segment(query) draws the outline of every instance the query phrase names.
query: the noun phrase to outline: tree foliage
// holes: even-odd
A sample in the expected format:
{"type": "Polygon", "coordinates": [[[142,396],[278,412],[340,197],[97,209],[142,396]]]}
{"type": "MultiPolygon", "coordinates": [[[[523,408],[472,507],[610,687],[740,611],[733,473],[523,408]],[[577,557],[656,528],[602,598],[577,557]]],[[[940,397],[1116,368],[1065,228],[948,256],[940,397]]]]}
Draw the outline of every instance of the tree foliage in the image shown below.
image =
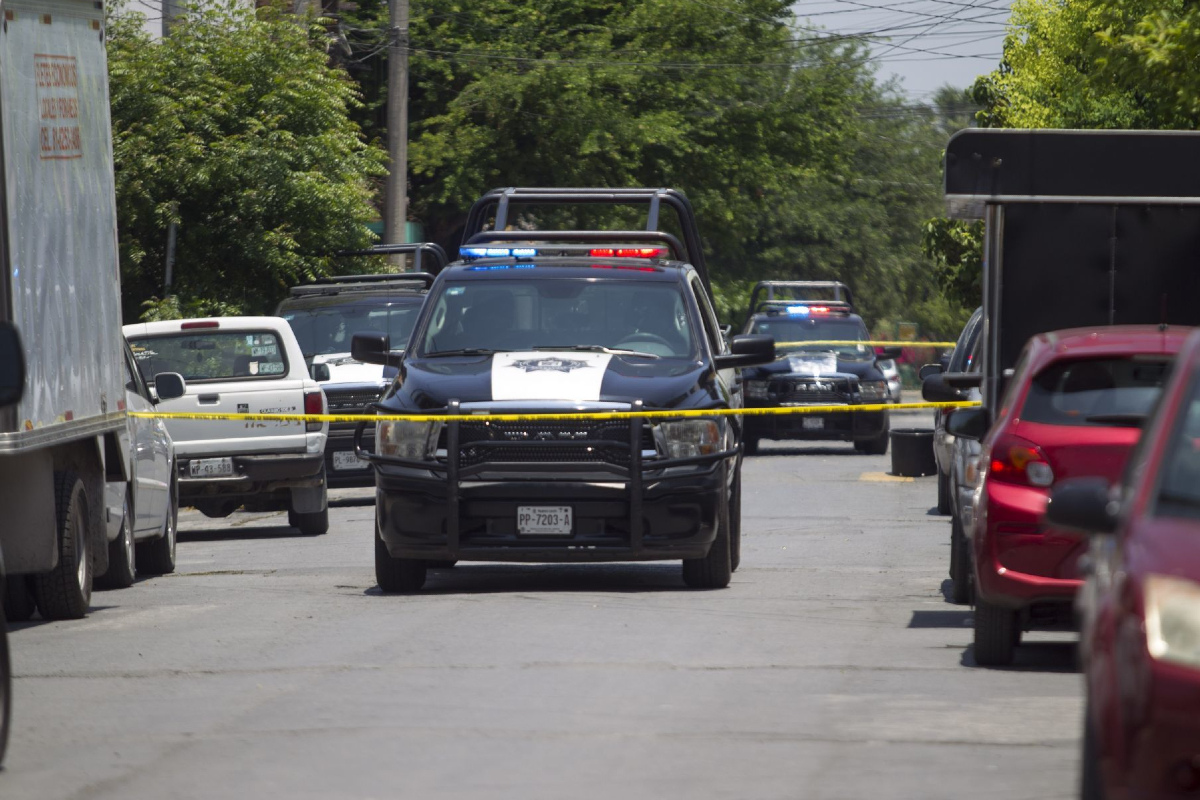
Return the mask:
{"type": "Polygon", "coordinates": [[[331,272],[335,250],[369,244],[370,234],[363,224],[374,216],[372,178],[382,173],[383,153],[365,142],[349,114],[358,104],[355,85],[327,62],[325,28],[269,8],[249,10],[234,2],[220,7],[194,8],[173,27],[171,37],[157,42],[144,33],[139,15],[117,15],[107,26],[123,293],[126,317],[134,320],[143,311],[153,317],[187,314],[268,312],[291,284],[331,272]],[[169,225],[178,223],[173,300],[149,300],[161,294],[169,225]]]}

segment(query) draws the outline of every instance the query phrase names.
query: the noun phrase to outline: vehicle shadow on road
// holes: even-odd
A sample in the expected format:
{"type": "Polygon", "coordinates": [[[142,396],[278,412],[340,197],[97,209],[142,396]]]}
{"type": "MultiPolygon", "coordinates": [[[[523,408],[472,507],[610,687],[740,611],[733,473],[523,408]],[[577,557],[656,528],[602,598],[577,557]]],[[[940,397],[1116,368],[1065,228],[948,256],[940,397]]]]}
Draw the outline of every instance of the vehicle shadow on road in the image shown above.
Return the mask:
{"type": "Polygon", "coordinates": [[[963,667],[1003,671],[1053,673],[1069,674],[1079,671],[1076,653],[1076,642],[1023,642],[1015,650],[1012,664],[1004,667],[984,667],[975,662],[972,645],[964,649],[961,661],[963,667]]]}
{"type": "Polygon", "coordinates": [[[973,623],[973,617],[969,607],[958,607],[951,610],[914,610],[907,627],[911,629],[959,628],[970,628],[973,623]]]}
{"type": "Polygon", "coordinates": [[[856,450],[847,442],[844,447],[835,447],[826,445],[805,447],[791,446],[767,447],[761,446],[755,456],[748,456],[748,458],[765,457],[795,456],[864,456],[856,450]]]}
{"type": "Polygon", "coordinates": [[[314,538],[286,525],[233,527],[178,530],[177,535],[177,541],[181,543],[196,542],[204,542],[245,539],[307,538],[314,538]]]}
{"type": "MultiPolygon", "coordinates": [[[[36,628],[63,620],[48,620],[36,615],[34,618],[24,621],[7,620],[7,629],[9,633],[15,633],[23,630],[36,628]]],[[[87,615],[85,619],[104,611],[120,607],[118,606],[111,606],[97,605],[93,604],[89,608],[87,615]]]]}
{"type": "MultiPolygon", "coordinates": [[[[504,593],[511,594],[573,592],[628,593],[696,591],[684,585],[679,564],[506,564],[482,563],[456,566],[450,569],[429,569],[426,585],[419,594],[436,594],[455,595],[504,593]]],[[[372,586],[363,593],[372,596],[389,597],[376,586],[372,586]]]]}

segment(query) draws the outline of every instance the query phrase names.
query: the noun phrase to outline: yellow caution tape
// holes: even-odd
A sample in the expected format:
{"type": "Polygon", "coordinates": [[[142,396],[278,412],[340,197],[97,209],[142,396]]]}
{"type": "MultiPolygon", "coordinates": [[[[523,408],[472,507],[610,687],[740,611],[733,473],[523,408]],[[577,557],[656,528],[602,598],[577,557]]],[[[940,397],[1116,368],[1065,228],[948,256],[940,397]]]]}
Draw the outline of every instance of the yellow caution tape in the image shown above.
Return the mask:
{"type": "Polygon", "coordinates": [[[785,342],[776,342],[776,347],[825,346],[866,346],[928,348],[936,348],[955,347],[957,343],[953,342],[896,341],[884,340],[813,340],[811,341],[785,342]]]}
{"type": "Polygon", "coordinates": [[[324,414],[233,414],[178,412],[128,412],[129,416],[140,418],[177,419],[216,421],[279,421],[340,423],[345,422],[424,422],[477,421],[514,422],[524,421],[623,420],[636,418],[653,419],[674,419],[696,417],[755,416],[776,416],[798,414],[894,411],[976,407],[981,404],[977,401],[958,402],[932,402],[889,404],[784,406],[756,408],[628,411],[613,411],[580,413],[491,413],[484,411],[465,414],[353,414],[344,415],[324,414]]]}

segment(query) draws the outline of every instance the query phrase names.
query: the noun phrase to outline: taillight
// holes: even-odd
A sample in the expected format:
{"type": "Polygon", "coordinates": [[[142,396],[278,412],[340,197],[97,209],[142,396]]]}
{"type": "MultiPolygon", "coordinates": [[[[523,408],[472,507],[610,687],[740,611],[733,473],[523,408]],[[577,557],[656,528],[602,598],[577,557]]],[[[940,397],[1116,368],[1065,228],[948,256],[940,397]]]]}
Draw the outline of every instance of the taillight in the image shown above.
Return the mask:
{"type": "Polygon", "coordinates": [[[1036,444],[1015,435],[1007,434],[997,437],[992,446],[989,461],[989,477],[1004,482],[1042,487],[1048,487],[1054,483],[1054,473],[1044,453],[1036,444]]]}
{"type": "MultiPolygon", "coordinates": [[[[323,392],[319,390],[315,391],[304,392],[304,413],[307,415],[319,415],[325,413],[324,397],[323,392]]],[[[321,430],[323,423],[309,420],[306,424],[306,430],[310,432],[321,430]]]]}
{"type": "Polygon", "coordinates": [[[215,320],[208,320],[204,321],[194,321],[181,323],[180,330],[208,329],[220,328],[220,323],[215,320]]]}

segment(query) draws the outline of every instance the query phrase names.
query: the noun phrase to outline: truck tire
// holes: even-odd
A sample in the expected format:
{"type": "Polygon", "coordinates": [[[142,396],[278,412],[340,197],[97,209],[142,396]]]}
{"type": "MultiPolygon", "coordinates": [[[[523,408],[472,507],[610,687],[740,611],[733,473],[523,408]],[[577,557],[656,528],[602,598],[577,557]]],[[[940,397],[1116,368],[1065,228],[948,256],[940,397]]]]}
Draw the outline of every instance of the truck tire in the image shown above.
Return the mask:
{"type": "Polygon", "coordinates": [[[941,515],[950,515],[952,512],[950,478],[949,473],[942,473],[939,469],[937,484],[937,512],[941,515]]]}
{"type": "Polygon", "coordinates": [[[209,518],[226,518],[236,511],[240,504],[239,502],[230,500],[197,500],[193,502],[193,506],[205,516],[209,518]]]}
{"type": "Polygon", "coordinates": [[[5,756],[11,720],[12,692],[12,680],[6,620],[0,611],[0,766],[2,766],[5,756]]]}
{"type": "Polygon", "coordinates": [[[1020,636],[1018,625],[1019,612],[980,600],[976,605],[974,615],[974,659],[977,664],[983,666],[1006,666],[1012,663],[1015,648],[1020,636]]]}
{"type": "Polygon", "coordinates": [[[729,499],[728,495],[723,489],[719,493],[717,517],[717,534],[706,557],[682,560],[683,581],[691,588],[704,589],[725,588],[729,583],[732,575],[731,552],[731,533],[729,499]]]}
{"type": "Polygon", "coordinates": [[[289,520],[303,535],[320,535],[326,533],[329,527],[328,508],[319,512],[309,513],[303,513],[289,512],[289,520]]]}
{"type": "Polygon", "coordinates": [[[730,554],[731,572],[736,572],[740,565],[742,532],[741,517],[741,472],[739,467],[732,492],[729,515],[730,519],[730,554]]]}
{"type": "Polygon", "coordinates": [[[56,490],[56,517],[58,528],[58,564],[52,571],[35,577],[34,584],[38,607],[43,617],[49,620],[78,619],[85,616],[89,607],[93,583],[93,560],[91,554],[87,496],[83,481],[74,471],[66,470],[55,474],[56,490]]]}
{"type": "Polygon", "coordinates": [[[136,546],[136,566],[138,572],[148,575],[160,575],[174,573],[176,566],[178,500],[178,485],[172,480],[169,498],[169,506],[161,535],[151,540],[140,543],[136,546]]]}
{"type": "Polygon", "coordinates": [[[855,440],[854,445],[855,450],[866,455],[886,455],[889,443],[889,432],[886,428],[877,436],[869,439],[855,440]]]}
{"type": "Polygon", "coordinates": [[[1079,796],[1082,800],[1104,800],[1105,794],[1100,763],[1099,749],[1094,725],[1092,721],[1090,701],[1085,708],[1079,796]]]}
{"type": "Polygon", "coordinates": [[[394,558],[390,555],[384,542],[376,530],[375,541],[375,566],[377,582],[381,590],[386,593],[409,593],[418,591],[425,585],[427,574],[427,562],[417,559],[394,558]]]}
{"type": "Polygon", "coordinates": [[[972,575],[970,545],[965,536],[958,515],[952,516],[950,548],[950,556],[951,602],[958,604],[967,604],[970,599],[972,575]]]}
{"type": "Polygon", "coordinates": [[[132,529],[133,506],[127,489],[124,502],[121,531],[118,538],[108,543],[109,566],[107,571],[96,579],[96,587],[102,589],[118,589],[132,586],[135,576],[135,547],[132,529]]]}
{"type": "Polygon", "coordinates": [[[758,454],[760,441],[758,437],[746,436],[743,441],[744,451],[744,455],[754,455],[758,454]]]}
{"type": "Polygon", "coordinates": [[[24,622],[30,620],[36,610],[36,603],[30,581],[25,575],[8,576],[5,585],[3,603],[4,618],[11,622],[24,622]]]}

